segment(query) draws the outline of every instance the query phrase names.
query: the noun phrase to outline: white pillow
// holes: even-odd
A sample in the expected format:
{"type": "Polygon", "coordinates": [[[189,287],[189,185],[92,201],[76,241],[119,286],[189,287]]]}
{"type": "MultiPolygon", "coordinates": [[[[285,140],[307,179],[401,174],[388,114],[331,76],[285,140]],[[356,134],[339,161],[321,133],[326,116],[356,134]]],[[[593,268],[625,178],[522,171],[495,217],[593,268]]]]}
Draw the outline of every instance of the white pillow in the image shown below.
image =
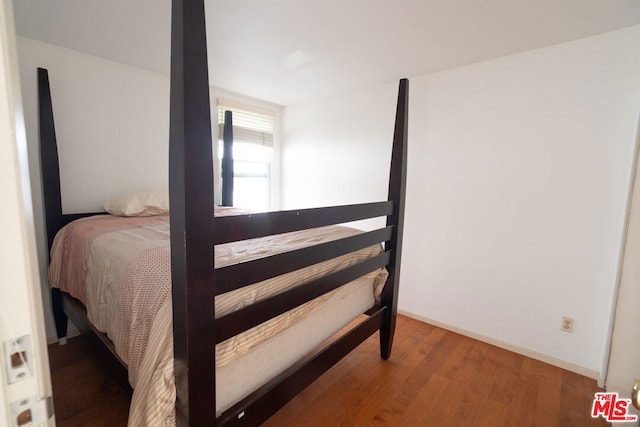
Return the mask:
{"type": "Polygon", "coordinates": [[[141,192],[120,196],[111,199],[104,203],[104,208],[109,214],[120,216],[149,216],[169,213],[169,198],[167,192],[159,191],[141,192]]]}

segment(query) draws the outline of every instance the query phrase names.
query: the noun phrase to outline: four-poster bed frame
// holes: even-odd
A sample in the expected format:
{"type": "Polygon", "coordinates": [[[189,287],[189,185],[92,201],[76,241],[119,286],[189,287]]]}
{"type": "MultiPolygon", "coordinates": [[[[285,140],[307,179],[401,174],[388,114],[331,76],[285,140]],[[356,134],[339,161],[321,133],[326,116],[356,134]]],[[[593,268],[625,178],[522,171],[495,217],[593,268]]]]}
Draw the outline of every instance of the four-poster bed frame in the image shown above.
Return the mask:
{"type": "MultiPolygon", "coordinates": [[[[174,361],[176,392],[176,419],[179,426],[230,425],[257,425],[268,418],[287,402],[372,334],[379,330],[381,358],[390,358],[396,320],[405,197],[407,134],[408,80],[400,80],[387,201],[373,203],[222,217],[214,217],[213,168],[207,56],[203,0],[174,0],[172,8],[170,147],[169,174],[174,361]],[[215,407],[215,345],[380,267],[386,267],[390,274],[378,305],[370,310],[366,319],[311,357],[290,368],[216,418],[212,412],[215,407]],[[213,269],[214,245],[377,217],[386,217],[386,227],[335,241],[222,268],[213,269]],[[384,241],[385,251],[378,256],[216,319],[213,304],[214,296],[372,245],[384,241]]],[[[40,135],[47,236],[49,248],[58,229],[76,219],[94,214],[63,214],[60,193],[59,169],[48,75],[46,70],[39,69],[40,135]]],[[[54,288],[52,293],[59,338],[66,336],[66,318],[61,308],[67,296],[54,288]]]]}

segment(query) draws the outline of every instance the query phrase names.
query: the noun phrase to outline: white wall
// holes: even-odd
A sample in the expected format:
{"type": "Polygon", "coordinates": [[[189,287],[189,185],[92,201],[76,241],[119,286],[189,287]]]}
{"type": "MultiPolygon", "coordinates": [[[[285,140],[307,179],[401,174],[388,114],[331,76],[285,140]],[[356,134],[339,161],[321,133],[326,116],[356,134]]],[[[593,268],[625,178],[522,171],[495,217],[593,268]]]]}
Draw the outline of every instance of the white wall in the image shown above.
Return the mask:
{"type": "Polygon", "coordinates": [[[169,81],[166,76],[20,37],[18,46],[29,144],[35,148],[38,140],[36,67],[43,67],[49,69],[60,160],[63,205],[66,213],[100,210],[103,202],[113,196],[131,191],[168,188],[168,159],[169,81]]]}
{"type": "MultiPolygon", "coordinates": [[[[136,191],[168,188],[169,82],[168,76],[144,70],[26,38],[18,37],[18,51],[34,201],[40,270],[44,280],[47,266],[47,252],[43,218],[38,140],[37,67],[46,67],[49,71],[60,161],[63,213],[101,211],[103,202],[114,196],[136,191]]],[[[280,107],[211,87],[212,115],[215,124],[217,117],[215,102],[218,97],[274,110],[280,115],[280,107]]],[[[45,284],[43,290],[47,322],[47,336],[52,339],[55,335],[49,308],[49,296],[45,284]]],[[[217,129],[214,125],[212,132],[217,140],[217,129]]],[[[272,178],[277,181],[279,175],[277,170],[272,178]]]]}
{"type": "MultiPolygon", "coordinates": [[[[591,376],[603,372],[618,269],[640,101],[640,25],[628,29],[411,79],[410,92],[408,191],[400,309],[428,319],[565,364],[591,376]],[[562,315],[575,318],[574,334],[559,331],[562,315]]],[[[392,129],[396,86],[395,82],[342,96],[289,107],[284,111],[282,197],[284,207],[353,202],[384,198],[392,129]],[[341,153],[346,160],[332,158],[341,153]]]]}
{"type": "Polygon", "coordinates": [[[386,200],[388,176],[397,92],[397,84],[380,86],[335,99],[287,107],[284,113],[283,127],[282,174],[282,202],[284,208],[313,207],[344,203],[369,202],[373,200],[386,200]]]}

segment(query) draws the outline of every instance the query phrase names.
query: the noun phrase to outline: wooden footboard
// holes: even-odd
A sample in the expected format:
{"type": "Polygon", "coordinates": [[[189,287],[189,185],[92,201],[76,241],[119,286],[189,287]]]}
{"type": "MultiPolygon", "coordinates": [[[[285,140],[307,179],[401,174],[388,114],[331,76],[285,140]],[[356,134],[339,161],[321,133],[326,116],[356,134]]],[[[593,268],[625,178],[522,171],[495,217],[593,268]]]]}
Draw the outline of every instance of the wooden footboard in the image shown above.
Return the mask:
{"type": "Polygon", "coordinates": [[[176,413],[178,425],[257,425],[274,413],[292,397],[376,330],[380,330],[382,358],[390,357],[396,317],[406,178],[408,80],[400,82],[388,196],[387,202],[211,219],[213,192],[209,184],[213,182],[207,50],[203,0],[174,0],[172,19],[172,49],[170,151],[171,247],[174,320],[175,374],[177,389],[176,413]],[[382,265],[389,269],[390,277],[382,295],[381,308],[343,338],[335,341],[316,357],[303,365],[291,369],[241,402],[217,420],[211,420],[210,408],[215,406],[215,344],[276,316],[382,265]],[[334,277],[326,277],[215,320],[212,305],[215,295],[331,257],[337,251],[347,251],[353,240],[345,239],[329,250],[316,247],[307,250],[304,254],[289,253],[274,261],[244,263],[228,273],[210,268],[215,244],[370,218],[386,216],[388,229],[378,233],[391,232],[378,240],[385,242],[385,253],[375,259],[347,268],[334,277]],[[226,286],[229,279],[234,285],[226,286]]]}
{"type": "MultiPolygon", "coordinates": [[[[309,384],[372,334],[379,330],[381,357],[388,359],[391,354],[397,310],[405,194],[407,147],[408,80],[400,80],[387,200],[372,203],[214,218],[213,165],[208,73],[203,0],[174,0],[172,8],[172,43],[169,183],[170,205],[174,364],[177,397],[176,406],[177,423],[181,426],[230,425],[256,425],[265,420],[309,384]],[[389,276],[378,305],[365,320],[310,358],[290,368],[215,419],[211,416],[215,403],[215,345],[343,285],[380,267],[388,268],[389,276]],[[327,243],[217,269],[212,266],[214,245],[377,217],[386,217],[386,227],[327,243]],[[219,318],[215,319],[214,298],[218,295],[376,244],[383,243],[385,250],[379,255],[219,318]]],[[[96,213],[65,215],[62,210],[58,160],[48,75],[45,69],[38,72],[39,83],[41,153],[48,247],[59,229],[71,220],[96,213]]],[[[55,309],[59,336],[66,335],[66,317],[55,309]]],[[[62,307],[60,292],[54,291],[54,305],[62,307]]]]}

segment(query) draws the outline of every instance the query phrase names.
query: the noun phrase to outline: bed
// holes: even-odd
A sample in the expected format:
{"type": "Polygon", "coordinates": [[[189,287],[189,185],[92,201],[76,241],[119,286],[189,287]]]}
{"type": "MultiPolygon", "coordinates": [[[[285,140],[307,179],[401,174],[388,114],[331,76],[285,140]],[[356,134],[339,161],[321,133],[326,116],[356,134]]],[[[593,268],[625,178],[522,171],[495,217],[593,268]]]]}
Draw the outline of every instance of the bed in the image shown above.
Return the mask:
{"type": "MultiPolygon", "coordinates": [[[[129,353],[116,350],[113,339],[102,338],[124,365],[136,365],[131,425],[149,423],[148,419],[167,421],[165,413],[156,418],[155,409],[146,407],[164,398],[172,408],[178,426],[231,425],[257,425],[261,423],[373,333],[379,332],[381,358],[390,358],[396,319],[404,210],[406,171],[408,80],[400,80],[392,150],[387,201],[321,208],[260,213],[214,210],[213,167],[203,0],[172,2],[172,43],[169,184],[170,215],[150,217],[151,228],[165,239],[164,270],[169,279],[163,282],[165,299],[149,310],[155,317],[144,334],[148,349],[135,356],[136,345],[117,344],[132,347],[129,353]],[[349,262],[311,276],[304,272],[304,280],[226,311],[222,298],[253,289],[256,283],[272,281],[346,257],[356,257],[349,262]],[[297,310],[310,312],[291,321],[283,331],[263,340],[230,362],[220,349],[233,340],[286,317],[297,310]],[[254,241],[296,241],[296,245],[226,263],[214,261],[214,254],[236,245],[255,247],[254,241]],[[386,218],[386,226],[376,230],[356,233],[334,225],[378,217],[386,218]],[[338,229],[338,234],[310,241],[290,236],[338,229]],[[346,333],[327,341],[327,337],[357,318],[361,318],[367,315],[346,333]],[[246,376],[247,367],[257,375],[246,376]]],[[[48,245],[52,248],[56,234],[94,222],[112,221],[103,212],[64,214],[60,194],[59,170],[50,85],[47,70],[38,70],[39,88],[41,160],[48,245]]],[[[101,323],[86,304],[88,298],[65,287],[71,279],[58,277],[52,296],[59,338],[66,335],[66,315],[78,316],[101,323]]],[[[135,291],[122,299],[125,305],[133,305],[135,291]]],[[[92,260],[103,261],[103,250],[97,248],[92,260]]],[[[118,326],[92,325],[97,329],[121,328],[123,319],[118,326]]],[[[53,262],[52,267],[71,258],[65,255],[53,262]]],[[[113,230],[97,233],[105,241],[113,230]]]]}

